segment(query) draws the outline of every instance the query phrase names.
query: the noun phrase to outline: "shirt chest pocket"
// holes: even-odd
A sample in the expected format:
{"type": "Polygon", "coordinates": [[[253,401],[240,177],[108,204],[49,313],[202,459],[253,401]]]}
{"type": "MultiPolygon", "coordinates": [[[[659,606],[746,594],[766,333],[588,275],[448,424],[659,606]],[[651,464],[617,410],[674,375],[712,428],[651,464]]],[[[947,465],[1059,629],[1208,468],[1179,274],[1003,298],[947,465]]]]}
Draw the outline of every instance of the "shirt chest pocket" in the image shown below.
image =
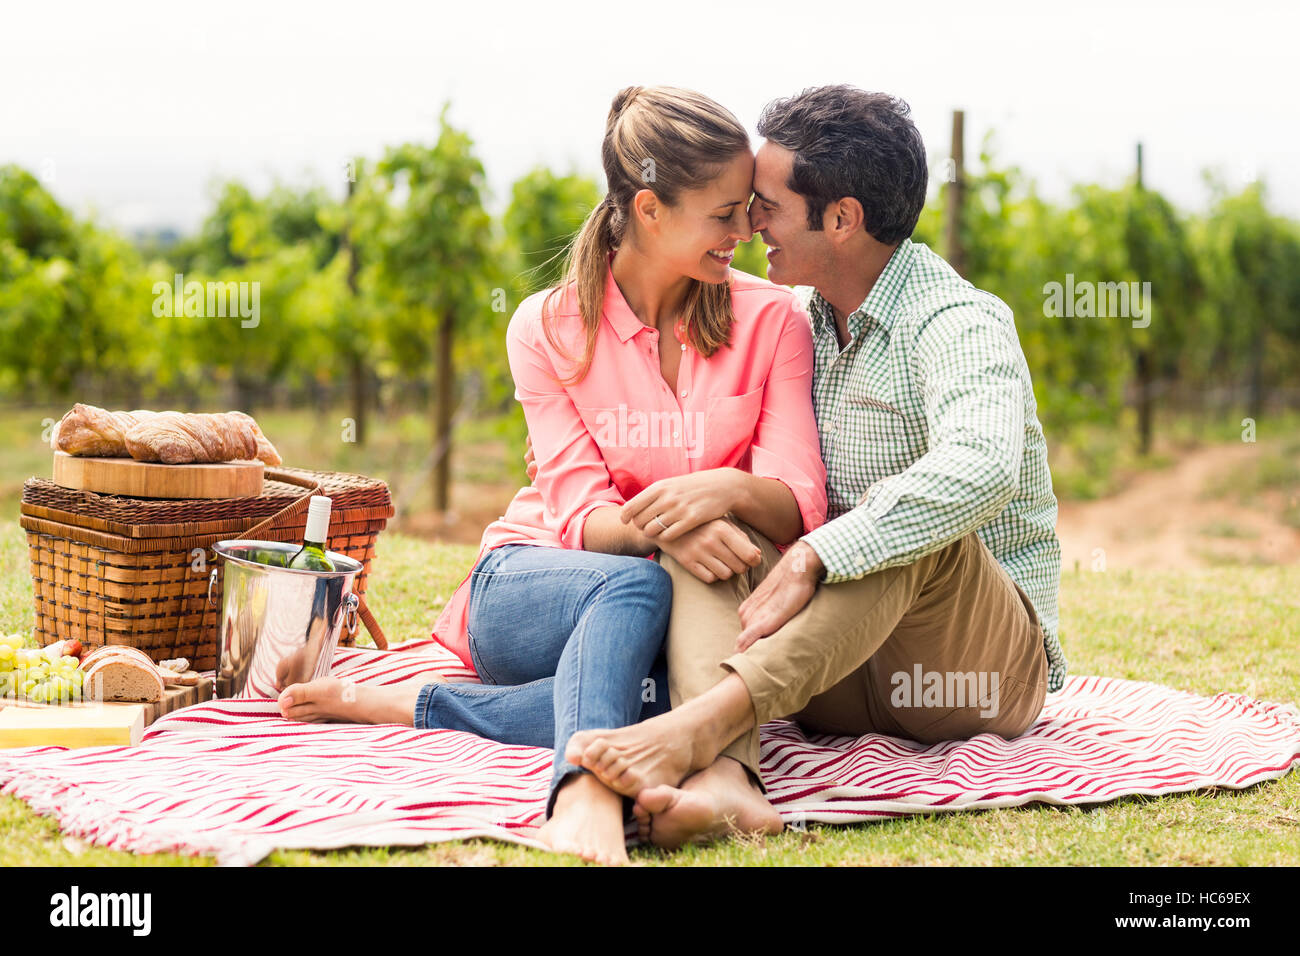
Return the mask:
{"type": "Polygon", "coordinates": [[[615,485],[626,495],[629,488],[638,490],[648,483],[649,467],[649,447],[652,439],[649,433],[650,416],[646,411],[624,405],[614,406],[576,406],[586,428],[598,447],[607,469],[615,485]]]}
{"type": "Polygon", "coordinates": [[[841,467],[849,466],[869,483],[903,472],[912,462],[905,424],[902,414],[887,403],[873,399],[850,397],[841,406],[835,424],[836,461],[841,467]]]}
{"type": "Polygon", "coordinates": [[[707,415],[702,416],[702,428],[697,428],[696,447],[701,447],[698,436],[702,432],[703,462],[695,462],[694,469],[706,468],[731,467],[746,459],[749,448],[754,438],[756,426],[762,409],[764,385],[738,396],[721,396],[710,398],[707,415]]]}

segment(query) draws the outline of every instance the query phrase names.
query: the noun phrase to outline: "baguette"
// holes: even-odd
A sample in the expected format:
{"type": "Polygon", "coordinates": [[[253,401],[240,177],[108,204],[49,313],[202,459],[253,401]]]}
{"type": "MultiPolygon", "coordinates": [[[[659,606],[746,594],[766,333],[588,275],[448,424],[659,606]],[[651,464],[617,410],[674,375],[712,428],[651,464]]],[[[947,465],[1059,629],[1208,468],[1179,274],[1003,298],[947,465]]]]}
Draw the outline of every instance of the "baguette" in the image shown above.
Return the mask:
{"type": "Polygon", "coordinates": [[[168,411],[139,422],[125,433],[125,441],[132,458],[141,461],[158,461],[168,464],[211,462],[254,459],[258,450],[257,440],[248,424],[252,419],[241,413],[211,414],[186,414],[168,411]]]}
{"type": "Polygon", "coordinates": [[[55,427],[51,437],[52,448],[76,456],[109,457],[131,457],[124,440],[127,431],[159,413],[147,410],[113,412],[94,406],[77,403],[62,418],[55,427]]]}
{"type": "Polygon", "coordinates": [[[114,412],[78,402],[58,423],[51,437],[52,447],[71,455],[105,457],[129,457],[142,461],[155,461],[169,464],[217,462],[235,460],[260,460],[271,466],[282,465],[282,458],[251,416],[239,411],[211,414],[140,410],[128,412],[114,412]]]}

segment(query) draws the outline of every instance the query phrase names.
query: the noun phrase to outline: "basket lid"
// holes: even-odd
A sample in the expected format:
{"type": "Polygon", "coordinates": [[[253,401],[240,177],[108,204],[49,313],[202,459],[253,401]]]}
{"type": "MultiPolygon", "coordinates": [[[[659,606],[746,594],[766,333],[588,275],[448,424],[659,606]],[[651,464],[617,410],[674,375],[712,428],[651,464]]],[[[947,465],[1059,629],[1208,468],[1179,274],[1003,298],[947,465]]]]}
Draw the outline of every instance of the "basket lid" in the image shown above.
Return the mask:
{"type": "Polygon", "coordinates": [[[186,525],[185,533],[223,532],[271,516],[305,493],[301,486],[270,477],[277,471],[320,482],[324,494],[330,496],[338,520],[392,518],[394,511],[388,485],[381,479],[346,473],[315,471],[283,467],[268,471],[261,495],[237,498],[201,499],[150,499],[105,494],[65,488],[45,478],[31,477],[24,484],[20,508],[23,515],[54,520],[70,525],[139,538],[177,536],[179,525],[186,525]]]}

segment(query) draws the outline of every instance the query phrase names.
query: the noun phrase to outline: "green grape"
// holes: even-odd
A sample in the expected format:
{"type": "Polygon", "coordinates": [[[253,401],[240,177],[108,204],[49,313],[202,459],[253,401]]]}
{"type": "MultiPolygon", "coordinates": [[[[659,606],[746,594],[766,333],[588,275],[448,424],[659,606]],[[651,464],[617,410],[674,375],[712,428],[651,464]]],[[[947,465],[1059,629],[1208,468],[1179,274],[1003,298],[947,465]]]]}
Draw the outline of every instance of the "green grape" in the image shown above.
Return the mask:
{"type": "Polygon", "coordinates": [[[0,698],[7,698],[15,695],[15,686],[12,672],[6,672],[0,673],[0,698]]]}
{"type": "Polygon", "coordinates": [[[12,669],[15,663],[17,655],[15,650],[11,645],[7,644],[0,644],[0,669],[7,670],[12,669]]]}
{"type": "Polygon", "coordinates": [[[46,702],[47,685],[43,683],[36,683],[31,685],[30,689],[26,690],[25,695],[27,699],[33,702],[46,702]]]}
{"type": "Polygon", "coordinates": [[[71,671],[67,676],[74,686],[81,687],[84,680],[84,672],[78,668],[71,671]]]}
{"type": "Polygon", "coordinates": [[[28,679],[43,680],[49,675],[49,668],[44,665],[35,665],[27,668],[27,675],[28,679]]]}

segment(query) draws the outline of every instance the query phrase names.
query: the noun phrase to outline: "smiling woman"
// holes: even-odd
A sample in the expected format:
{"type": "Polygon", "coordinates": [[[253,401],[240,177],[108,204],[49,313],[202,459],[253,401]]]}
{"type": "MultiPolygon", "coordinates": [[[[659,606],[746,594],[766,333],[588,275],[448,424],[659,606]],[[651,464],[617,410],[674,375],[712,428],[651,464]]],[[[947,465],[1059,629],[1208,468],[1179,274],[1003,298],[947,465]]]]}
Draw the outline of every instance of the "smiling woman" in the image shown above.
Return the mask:
{"type": "MultiPolygon", "coordinates": [[[[608,116],[602,147],[602,163],[608,186],[607,195],[584,223],[571,252],[568,272],[576,281],[578,305],[586,334],[582,356],[570,382],[580,380],[589,367],[600,316],[609,257],[619,248],[624,265],[642,271],[648,264],[647,245],[655,246],[655,271],[673,269],[679,277],[674,290],[687,340],[705,358],[728,341],[733,312],[726,279],[736,244],[751,237],[745,206],[752,188],[753,160],[746,131],[731,113],[701,93],[673,88],[629,87],[617,93],[608,116]]],[[[552,321],[543,320],[548,340],[555,345],[552,321]]],[[[559,288],[548,296],[546,314],[559,288]]]]}

